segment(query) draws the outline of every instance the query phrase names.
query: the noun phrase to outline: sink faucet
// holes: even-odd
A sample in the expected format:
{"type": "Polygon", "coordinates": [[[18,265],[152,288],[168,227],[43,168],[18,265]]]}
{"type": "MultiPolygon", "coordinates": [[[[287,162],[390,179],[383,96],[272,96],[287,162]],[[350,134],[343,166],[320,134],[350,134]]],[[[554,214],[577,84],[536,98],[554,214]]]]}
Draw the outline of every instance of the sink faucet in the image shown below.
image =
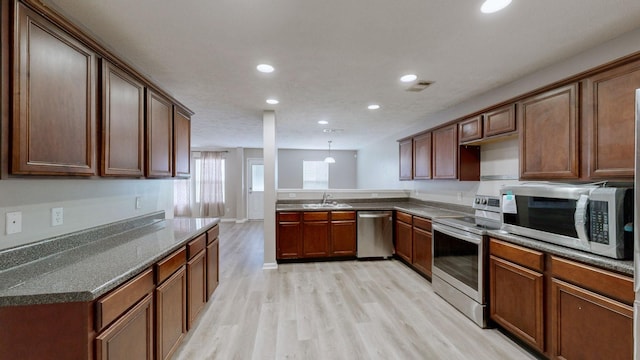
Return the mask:
{"type": "Polygon", "coordinates": [[[330,197],[332,196],[326,192],[324,192],[322,198],[322,205],[325,205],[330,197]]]}

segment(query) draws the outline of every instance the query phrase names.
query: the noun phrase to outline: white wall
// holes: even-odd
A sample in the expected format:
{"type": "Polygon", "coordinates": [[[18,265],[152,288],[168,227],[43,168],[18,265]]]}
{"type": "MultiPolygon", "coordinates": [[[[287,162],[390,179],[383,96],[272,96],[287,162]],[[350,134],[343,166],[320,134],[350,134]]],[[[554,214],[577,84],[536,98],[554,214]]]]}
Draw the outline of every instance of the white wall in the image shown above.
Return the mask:
{"type": "Polygon", "coordinates": [[[126,180],[108,179],[30,179],[8,179],[0,181],[0,215],[0,250],[48,238],[153,212],[163,210],[168,218],[173,217],[173,180],[150,180],[130,179],[126,180]],[[5,212],[22,211],[22,233],[6,235],[5,222],[5,212]],[[51,207],[64,207],[64,224],[56,227],[50,226],[50,211],[51,207]],[[135,209],[136,196],[141,196],[141,209],[135,209]]]}
{"type": "MultiPolygon", "coordinates": [[[[623,35],[566,60],[542,69],[503,86],[486,92],[469,100],[434,114],[426,114],[424,120],[359,150],[357,159],[358,179],[357,188],[362,189],[373,188],[384,189],[405,189],[413,191],[411,197],[468,205],[475,192],[497,196],[501,184],[517,182],[512,180],[485,180],[478,182],[440,181],[398,181],[398,139],[405,137],[467,115],[493,105],[598,66],[624,56],[640,51],[640,28],[623,35]]],[[[490,175],[511,175],[518,174],[518,140],[511,140],[504,143],[483,145],[481,149],[481,176],[490,175]]]]}
{"type": "MultiPolygon", "coordinates": [[[[323,161],[328,154],[326,150],[309,150],[287,149],[280,149],[278,152],[278,189],[302,189],[303,185],[303,161],[323,161]]],[[[329,164],[329,189],[354,189],[357,185],[357,166],[356,151],[340,150],[332,150],[331,154],[335,159],[337,163],[329,164]]]]}

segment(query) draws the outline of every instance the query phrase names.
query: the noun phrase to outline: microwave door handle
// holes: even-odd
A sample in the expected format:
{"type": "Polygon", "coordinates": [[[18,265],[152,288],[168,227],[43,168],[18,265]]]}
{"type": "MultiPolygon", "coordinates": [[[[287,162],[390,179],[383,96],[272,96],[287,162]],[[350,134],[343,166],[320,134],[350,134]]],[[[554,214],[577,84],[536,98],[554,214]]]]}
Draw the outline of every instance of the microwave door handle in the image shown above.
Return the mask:
{"type": "Polygon", "coordinates": [[[574,216],[575,224],[576,231],[579,239],[585,249],[589,249],[589,239],[586,226],[587,226],[588,212],[588,207],[589,199],[588,195],[580,195],[576,207],[576,211],[574,216]]]}

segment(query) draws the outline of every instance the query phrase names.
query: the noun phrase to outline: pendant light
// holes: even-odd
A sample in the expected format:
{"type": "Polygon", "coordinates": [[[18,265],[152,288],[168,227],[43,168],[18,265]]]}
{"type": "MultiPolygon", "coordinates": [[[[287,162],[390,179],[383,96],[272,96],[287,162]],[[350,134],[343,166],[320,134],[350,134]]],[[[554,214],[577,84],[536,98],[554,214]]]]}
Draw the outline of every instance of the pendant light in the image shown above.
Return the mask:
{"type": "Polygon", "coordinates": [[[331,145],[332,141],[330,139],[328,142],[328,155],[324,160],[324,162],[329,163],[331,164],[336,162],[334,158],[331,155],[331,145]]]}

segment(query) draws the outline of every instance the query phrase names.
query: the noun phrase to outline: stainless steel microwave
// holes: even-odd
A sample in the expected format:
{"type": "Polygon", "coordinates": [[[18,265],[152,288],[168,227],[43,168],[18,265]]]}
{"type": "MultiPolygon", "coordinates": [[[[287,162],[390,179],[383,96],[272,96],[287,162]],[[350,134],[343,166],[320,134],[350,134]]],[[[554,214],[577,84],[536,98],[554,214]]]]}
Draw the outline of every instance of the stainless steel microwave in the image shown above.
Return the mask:
{"type": "Polygon", "coordinates": [[[540,184],[507,185],[501,189],[503,229],[508,232],[617,259],[633,259],[633,189],[587,185],[540,184]]]}

